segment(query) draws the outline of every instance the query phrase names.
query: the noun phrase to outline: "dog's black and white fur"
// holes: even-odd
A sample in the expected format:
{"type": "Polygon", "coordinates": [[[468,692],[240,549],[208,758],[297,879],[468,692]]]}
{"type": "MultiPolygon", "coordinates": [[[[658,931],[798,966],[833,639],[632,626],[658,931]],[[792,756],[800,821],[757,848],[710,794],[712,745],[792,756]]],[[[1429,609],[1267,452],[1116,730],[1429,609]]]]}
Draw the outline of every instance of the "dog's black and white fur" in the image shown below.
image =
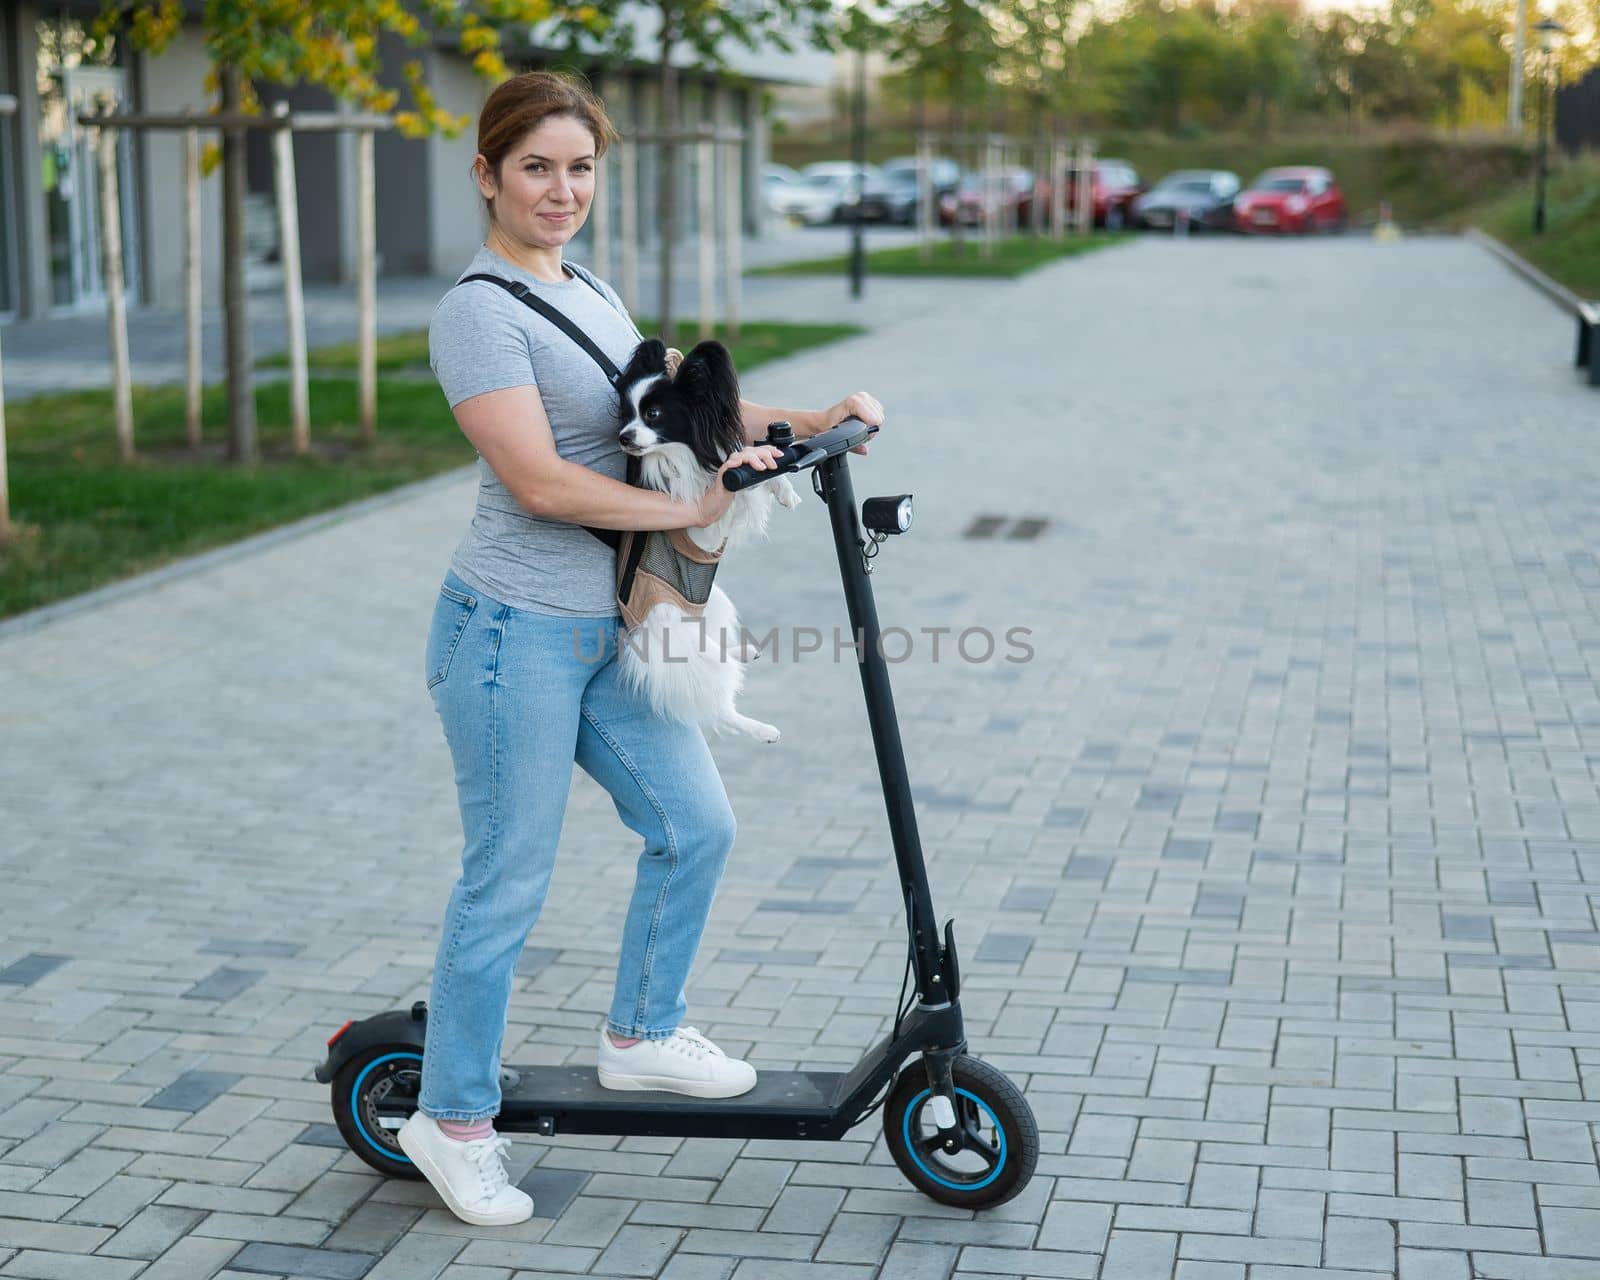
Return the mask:
{"type": "MultiPolygon", "coordinates": [[[[622,424],[618,439],[624,452],[640,459],[640,483],[692,504],[702,498],[726,458],[744,446],[738,380],[728,349],[713,341],[700,342],[670,373],[666,346],[653,338],[639,345],[619,381],[622,424]]],[[[778,728],[740,714],[734,704],[743,684],[746,654],[734,605],[720,587],[713,585],[701,619],[686,617],[681,609],[665,602],[654,606],[622,647],[623,677],[645,693],[656,712],[726,732],[742,732],[767,743],[779,740],[778,728]]],[[[764,532],[774,504],[793,509],[801,500],[786,476],[738,491],[728,511],[709,528],[688,528],[688,538],[710,552],[726,541],[729,548],[764,532]]]]}

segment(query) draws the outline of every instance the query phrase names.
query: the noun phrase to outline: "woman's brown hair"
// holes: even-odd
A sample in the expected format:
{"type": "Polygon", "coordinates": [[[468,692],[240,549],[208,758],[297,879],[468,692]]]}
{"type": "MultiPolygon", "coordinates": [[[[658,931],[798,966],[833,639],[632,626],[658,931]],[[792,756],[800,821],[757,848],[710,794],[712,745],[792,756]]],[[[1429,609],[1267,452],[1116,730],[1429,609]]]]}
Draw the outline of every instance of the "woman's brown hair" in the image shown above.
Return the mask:
{"type": "Polygon", "coordinates": [[[607,117],[603,103],[584,82],[573,76],[553,71],[531,71],[510,78],[493,90],[479,114],[477,145],[497,183],[502,162],[514,146],[549,117],[566,115],[578,120],[594,136],[597,160],[620,135],[607,117]]]}

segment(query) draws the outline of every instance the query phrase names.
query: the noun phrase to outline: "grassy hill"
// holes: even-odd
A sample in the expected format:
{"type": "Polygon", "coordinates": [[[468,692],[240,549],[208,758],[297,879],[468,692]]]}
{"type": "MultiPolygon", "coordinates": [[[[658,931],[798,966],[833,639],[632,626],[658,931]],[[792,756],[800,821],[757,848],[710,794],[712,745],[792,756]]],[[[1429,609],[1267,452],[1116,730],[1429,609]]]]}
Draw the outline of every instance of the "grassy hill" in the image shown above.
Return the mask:
{"type": "Polygon", "coordinates": [[[1591,155],[1556,167],[1549,178],[1546,197],[1546,228],[1542,237],[1532,234],[1534,191],[1532,180],[1524,182],[1477,208],[1472,221],[1584,298],[1600,299],[1600,156],[1591,155]]]}

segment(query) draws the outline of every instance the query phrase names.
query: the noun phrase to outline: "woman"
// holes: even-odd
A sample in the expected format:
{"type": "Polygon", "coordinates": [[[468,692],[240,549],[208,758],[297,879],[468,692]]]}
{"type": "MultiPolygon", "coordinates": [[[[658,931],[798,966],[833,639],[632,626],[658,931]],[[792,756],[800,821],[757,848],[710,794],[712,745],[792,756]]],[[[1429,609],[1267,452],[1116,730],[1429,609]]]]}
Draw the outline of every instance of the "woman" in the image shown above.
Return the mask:
{"type": "MultiPolygon", "coordinates": [[[[597,1047],[602,1085],[727,1098],[752,1089],[756,1073],[682,1023],[684,990],[736,827],[721,781],[700,729],[656,716],[618,681],[613,549],[585,529],[652,530],[709,526],[733,498],[719,482],[695,505],[625,484],[615,393],[597,361],[568,335],[494,282],[469,281],[445,294],[430,326],[431,363],[460,426],[482,457],[477,509],[441,587],[426,650],[427,680],[453,756],[465,838],[462,873],[449,898],[433,977],[419,1107],[399,1133],[399,1143],[457,1216],[475,1225],[509,1225],[531,1217],[532,1199],[508,1183],[503,1157],[510,1144],[491,1127],[500,1105],[499,1060],[515,963],[546,896],[574,762],[608,790],[623,822],[645,839],[623,934],[614,998],[597,1047]]],[[[590,211],[596,164],[616,135],[600,103],[582,85],[551,72],[515,76],[492,92],[481,113],[474,173],[489,216],[487,239],[464,275],[485,274],[520,284],[564,313],[620,368],[642,338],[613,290],[561,254],[590,211]]],[[[817,413],[741,403],[746,439],[761,439],[770,420],[787,419],[804,436],[853,416],[880,425],[882,407],[863,391],[817,413]]],[[[752,445],[725,463],[768,470],[777,451],[752,445]]]]}

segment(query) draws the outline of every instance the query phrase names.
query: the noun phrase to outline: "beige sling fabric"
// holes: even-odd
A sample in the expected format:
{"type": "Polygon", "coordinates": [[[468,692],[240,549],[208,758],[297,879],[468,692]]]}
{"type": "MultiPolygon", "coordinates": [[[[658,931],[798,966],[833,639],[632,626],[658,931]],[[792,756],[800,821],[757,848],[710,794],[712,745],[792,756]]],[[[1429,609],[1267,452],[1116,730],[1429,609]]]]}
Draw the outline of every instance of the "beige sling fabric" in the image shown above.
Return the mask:
{"type": "Polygon", "coordinates": [[[725,541],[711,552],[696,545],[685,530],[680,530],[632,532],[625,534],[617,556],[619,605],[622,616],[630,628],[640,627],[652,607],[663,602],[675,604],[688,618],[702,617],[717,566],[726,545],[725,541]],[[639,538],[646,540],[630,585],[623,582],[628,564],[633,558],[633,541],[639,538]]]}

